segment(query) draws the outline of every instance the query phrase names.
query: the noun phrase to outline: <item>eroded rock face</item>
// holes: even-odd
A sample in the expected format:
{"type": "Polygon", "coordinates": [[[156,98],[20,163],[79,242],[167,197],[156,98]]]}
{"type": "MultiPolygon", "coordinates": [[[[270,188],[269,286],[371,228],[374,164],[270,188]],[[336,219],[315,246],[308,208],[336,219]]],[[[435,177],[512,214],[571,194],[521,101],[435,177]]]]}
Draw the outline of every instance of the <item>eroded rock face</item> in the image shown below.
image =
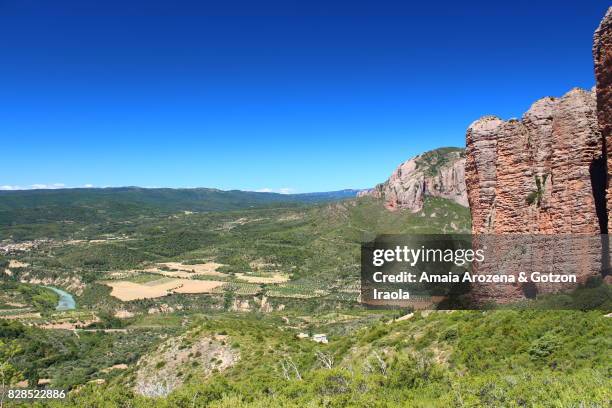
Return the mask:
{"type": "Polygon", "coordinates": [[[600,227],[592,183],[593,164],[602,158],[603,141],[597,125],[595,98],[595,93],[575,88],[560,98],[544,98],[534,103],[521,120],[514,119],[506,121],[490,116],[478,120],[469,127],[466,137],[466,175],[468,195],[472,216],[473,234],[490,233],[579,233],[600,234],[600,227]]]}
{"type": "Polygon", "coordinates": [[[465,172],[467,193],[472,219],[472,229],[474,233],[483,232],[491,228],[495,218],[495,192],[497,172],[496,162],[497,158],[497,136],[503,123],[502,119],[492,116],[486,116],[471,124],[467,131],[466,140],[466,167],[465,172]]]}
{"type": "Polygon", "coordinates": [[[440,197],[452,200],[463,206],[468,206],[467,194],[465,183],[465,157],[462,149],[454,148],[441,148],[417,156],[401,164],[393,173],[387,181],[370,190],[360,192],[357,196],[371,196],[384,199],[385,205],[389,210],[405,209],[414,212],[418,212],[422,209],[424,200],[426,196],[440,197]]]}
{"type": "MultiPolygon", "coordinates": [[[[612,7],[610,7],[595,33],[594,38],[593,53],[595,68],[597,103],[597,113],[600,130],[605,141],[607,161],[607,180],[610,180],[612,176],[612,7]]],[[[607,209],[612,208],[612,188],[607,184],[607,209]]],[[[612,229],[612,217],[608,217],[608,230],[612,229]]]]}
{"type": "MultiPolygon", "coordinates": [[[[602,200],[597,198],[597,191],[603,191],[596,179],[601,176],[604,144],[597,122],[595,92],[575,88],[560,98],[543,98],[534,103],[521,119],[504,120],[489,116],[479,119],[469,127],[466,136],[466,182],[472,218],[473,234],[480,234],[484,247],[488,246],[490,254],[483,263],[474,266],[476,273],[489,274],[501,271],[518,276],[521,271],[551,272],[574,271],[579,283],[585,283],[588,279],[601,273],[602,250],[599,235],[606,224],[601,224],[602,200]]],[[[478,302],[495,301],[501,303],[513,302],[540,293],[556,292],[572,286],[517,282],[513,284],[477,284],[471,292],[478,302]]]]}
{"type": "Polygon", "coordinates": [[[201,336],[195,329],[183,335],[171,338],[159,345],[153,353],[141,357],[136,366],[134,391],[138,394],[148,397],[163,397],[182,385],[187,378],[192,377],[205,379],[217,371],[223,371],[235,365],[240,358],[239,352],[230,346],[230,338],[225,335],[219,335],[201,336]]]}

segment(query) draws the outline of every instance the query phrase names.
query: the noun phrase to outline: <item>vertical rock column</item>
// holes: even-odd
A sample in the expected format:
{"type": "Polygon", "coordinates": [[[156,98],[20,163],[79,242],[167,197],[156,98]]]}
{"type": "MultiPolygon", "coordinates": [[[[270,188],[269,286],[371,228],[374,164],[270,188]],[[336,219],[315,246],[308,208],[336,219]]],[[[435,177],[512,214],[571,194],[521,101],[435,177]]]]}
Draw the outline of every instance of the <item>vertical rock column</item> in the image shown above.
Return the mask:
{"type": "Polygon", "coordinates": [[[595,100],[594,93],[576,88],[560,98],[553,114],[552,133],[551,188],[551,199],[550,203],[553,223],[552,233],[561,234],[589,234],[596,235],[601,233],[597,203],[595,197],[599,192],[603,193],[605,187],[593,183],[598,162],[602,160],[603,141],[597,125],[595,100]]]}
{"type": "Polygon", "coordinates": [[[497,175],[497,136],[503,123],[502,119],[492,116],[486,116],[469,125],[466,137],[466,153],[465,176],[468,199],[472,220],[472,230],[474,234],[480,234],[492,232],[495,228],[495,194],[497,175]]]}

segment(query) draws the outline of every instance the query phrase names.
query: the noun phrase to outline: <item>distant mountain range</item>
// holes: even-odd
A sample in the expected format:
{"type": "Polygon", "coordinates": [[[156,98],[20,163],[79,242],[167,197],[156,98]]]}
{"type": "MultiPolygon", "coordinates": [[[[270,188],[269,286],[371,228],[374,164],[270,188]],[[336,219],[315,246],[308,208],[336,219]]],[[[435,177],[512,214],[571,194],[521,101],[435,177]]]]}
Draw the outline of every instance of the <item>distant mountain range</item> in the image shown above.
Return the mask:
{"type": "Polygon", "coordinates": [[[95,221],[103,219],[119,219],[142,215],[183,211],[202,212],[247,209],[245,208],[319,203],[355,197],[360,190],[349,189],[336,191],[296,194],[283,194],[263,192],[254,192],[235,190],[226,191],[207,188],[181,189],[159,188],[121,187],[119,188],[84,188],[39,190],[0,191],[0,225],[9,225],[61,221],[95,221]]]}

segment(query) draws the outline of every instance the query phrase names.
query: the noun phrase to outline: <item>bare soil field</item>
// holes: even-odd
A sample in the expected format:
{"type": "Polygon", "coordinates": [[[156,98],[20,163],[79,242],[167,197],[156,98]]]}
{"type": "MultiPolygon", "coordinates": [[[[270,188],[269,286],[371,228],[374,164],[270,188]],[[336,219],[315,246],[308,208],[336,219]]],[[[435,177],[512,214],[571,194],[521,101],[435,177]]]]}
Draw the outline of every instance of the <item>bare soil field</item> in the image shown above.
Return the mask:
{"type": "Polygon", "coordinates": [[[169,294],[171,290],[176,288],[181,285],[177,280],[171,279],[167,282],[164,278],[159,280],[142,284],[125,281],[105,282],[103,283],[112,288],[111,295],[123,301],[129,301],[139,299],[155,298],[165,296],[169,294]]]}
{"type": "Polygon", "coordinates": [[[67,321],[55,322],[38,325],[39,328],[48,329],[55,329],[72,330],[76,330],[77,326],[84,327],[89,325],[100,321],[101,320],[97,317],[91,319],[73,322],[67,321]]]}
{"type": "Polygon", "coordinates": [[[93,244],[101,244],[111,242],[118,242],[129,241],[134,240],[134,238],[130,238],[126,236],[119,236],[115,237],[110,237],[102,239],[93,239],[89,240],[85,239],[80,239],[66,240],[62,242],[65,245],[70,245],[93,244]]]}
{"type": "Polygon", "coordinates": [[[139,299],[156,298],[165,296],[174,293],[209,293],[215,288],[224,284],[226,282],[214,281],[205,281],[185,279],[161,278],[161,279],[144,283],[137,283],[125,281],[107,281],[103,283],[112,288],[111,295],[123,301],[129,301],[139,299]]]}
{"type": "Polygon", "coordinates": [[[177,262],[163,262],[147,268],[126,270],[110,272],[108,276],[112,277],[114,279],[124,279],[143,273],[149,273],[159,275],[170,278],[174,278],[189,279],[198,276],[208,276],[227,277],[227,274],[217,271],[218,268],[224,265],[214,262],[210,262],[190,265],[177,262]],[[165,269],[173,269],[171,270],[163,270],[165,269]]]}
{"type": "Polygon", "coordinates": [[[27,263],[21,262],[17,260],[10,260],[9,263],[8,267],[11,268],[22,268],[27,267],[30,265],[27,263]]]}
{"type": "MultiPolygon", "coordinates": [[[[223,273],[216,270],[223,265],[215,262],[211,262],[189,265],[178,262],[166,262],[164,263],[158,263],[157,265],[171,269],[175,269],[177,271],[167,271],[156,269],[154,273],[162,274],[166,276],[170,276],[186,278],[196,275],[225,276],[227,276],[223,273]]],[[[153,270],[146,270],[149,272],[153,272],[153,270]]]]}
{"type": "Polygon", "coordinates": [[[227,282],[215,281],[193,280],[183,280],[182,286],[174,290],[174,292],[179,293],[210,293],[214,289],[221,286],[227,282]]]}
{"type": "Polygon", "coordinates": [[[269,276],[260,276],[248,275],[244,273],[237,273],[236,276],[238,279],[243,280],[250,283],[271,284],[278,283],[283,283],[289,281],[289,277],[286,275],[280,273],[276,273],[269,276]]]}

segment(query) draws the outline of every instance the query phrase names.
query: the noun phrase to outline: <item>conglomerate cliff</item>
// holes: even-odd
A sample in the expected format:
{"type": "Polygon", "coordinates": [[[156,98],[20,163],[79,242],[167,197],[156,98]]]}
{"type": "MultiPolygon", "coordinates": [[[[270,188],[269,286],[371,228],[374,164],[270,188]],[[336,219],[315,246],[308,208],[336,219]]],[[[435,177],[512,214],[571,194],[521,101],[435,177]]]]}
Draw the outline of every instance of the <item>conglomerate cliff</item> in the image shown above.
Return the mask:
{"type": "MultiPolygon", "coordinates": [[[[491,261],[475,266],[475,273],[490,273],[501,270],[515,275],[524,270],[552,273],[575,272],[579,284],[601,274],[605,276],[609,267],[609,242],[605,238],[609,228],[609,210],[612,206],[612,191],[608,188],[612,165],[612,14],[611,7],[595,33],[593,49],[597,87],[591,91],[575,88],[559,98],[546,97],[535,102],[522,118],[505,121],[493,116],[483,117],[470,125],[466,134],[466,186],[472,218],[472,228],[477,244],[495,246],[491,261]]],[[[575,285],[553,285],[545,283],[518,282],[514,284],[478,284],[473,287],[472,293],[476,301],[510,302],[542,293],[555,292],[575,285]]]]}
{"type": "Polygon", "coordinates": [[[603,141],[597,123],[595,96],[593,92],[575,88],[560,98],[547,97],[536,101],[520,120],[513,119],[506,121],[490,116],[479,119],[468,128],[466,138],[466,180],[474,233],[599,233],[598,203],[593,192],[598,173],[604,170],[602,158],[603,141]]]}
{"type": "Polygon", "coordinates": [[[372,189],[360,192],[358,196],[371,196],[383,199],[387,210],[408,210],[412,212],[419,212],[422,208],[426,196],[440,197],[452,200],[463,206],[468,206],[465,182],[465,157],[463,149],[446,147],[433,150],[414,157],[401,164],[385,182],[378,185],[372,189]]]}

